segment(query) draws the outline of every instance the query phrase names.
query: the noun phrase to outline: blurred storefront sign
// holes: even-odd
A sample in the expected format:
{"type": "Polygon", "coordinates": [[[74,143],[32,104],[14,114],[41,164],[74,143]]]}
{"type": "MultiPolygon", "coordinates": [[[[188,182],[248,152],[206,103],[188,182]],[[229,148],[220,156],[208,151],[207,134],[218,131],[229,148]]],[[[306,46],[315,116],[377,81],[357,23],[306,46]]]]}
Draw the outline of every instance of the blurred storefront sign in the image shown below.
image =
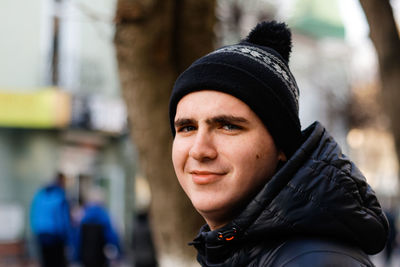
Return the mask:
{"type": "Polygon", "coordinates": [[[30,128],[61,128],[66,126],[70,123],[71,105],[70,95],[63,91],[53,88],[45,88],[32,92],[19,93],[8,91],[0,91],[0,126],[3,127],[30,128]]]}
{"type": "Polygon", "coordinates": [[[33,129],[75,128],[93,131],[100,131],[110,135],[118,135],[126,132],[127,126],[127,119],[125,107],[122,99],[110,98],[94,96],[81,96],[71,95],[64,91],[57,88],[44,88],[31,92],[20,92],[2,91],[0,88],[0,127],[24,128],[33,129]]]}
{"type": "Polygon", "coordinates": [[[114,99],[95,97],[90,98],[88,103],[91,116],[91,124],[92,129],[98,130],[109,133],[109,134],[126,132],[127,126],[127,118],[125,106],[122,99],[114,99]]]}
{"type": "Polygon", "coordinates": [[[127,132],[127,116],[125,106],[122,99],[116,98],[110,98],[94,96],[74,96],[72,102],[71,128],[90,130],[103,132],[110,135],[118,135],[127,132]]]}

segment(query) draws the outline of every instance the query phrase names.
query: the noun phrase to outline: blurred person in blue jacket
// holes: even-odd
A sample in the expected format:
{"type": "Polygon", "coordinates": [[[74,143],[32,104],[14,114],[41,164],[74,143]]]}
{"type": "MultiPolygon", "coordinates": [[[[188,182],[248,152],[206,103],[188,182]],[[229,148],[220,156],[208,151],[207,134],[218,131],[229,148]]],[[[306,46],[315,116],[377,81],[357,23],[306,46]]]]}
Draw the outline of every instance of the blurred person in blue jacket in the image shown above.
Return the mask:
{"type": "Polygon", "coordinates": [[[70,217],[70,208],[66,197],[65,188],[65,174],[58,172],[55,178],[55,181],[50,184],[45,186],[37,191],[34,196],[31,207],[30,216],[30,221],[32,230],[37,240],[41,256],[41,266],[46,267],[62,267],[67,266],[66,248],[72,243],[72,232],[70,217]]]}
{"type": "Polygon", "coordinates": [[[110,261],[117,260],[121,254],[121,250],[117,233],[113,226],[109,215],[104,205],[104,193],[100,187],[94,187],[89,191],[88,200],[84,208],[82,220],[81,220],[78,232],[77,257],[80,262],[86,267],[98,267],[109,266],[110,261]]]}

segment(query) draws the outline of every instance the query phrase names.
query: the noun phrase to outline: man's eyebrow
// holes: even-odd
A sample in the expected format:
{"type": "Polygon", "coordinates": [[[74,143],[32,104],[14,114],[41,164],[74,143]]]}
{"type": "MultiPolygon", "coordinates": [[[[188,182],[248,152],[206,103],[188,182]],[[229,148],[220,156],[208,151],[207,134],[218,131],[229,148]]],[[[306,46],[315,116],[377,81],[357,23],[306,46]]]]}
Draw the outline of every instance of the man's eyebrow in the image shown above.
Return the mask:
{"type": "Polygon", "coordinates": [[[240,117],[229,115],[220,115],[206,120],[206,121],[208,124],[215,123],[247,123],[250,122],[246,119],[242,117],[240,117]]]}
{"type": "Polygon", "coordinates": [[[193,124],[195,121],[193,119],[185,118],[181,118],[177,119],[174,123],[175,128],[176,127],[180,127],[184,125],[193,124]]]}

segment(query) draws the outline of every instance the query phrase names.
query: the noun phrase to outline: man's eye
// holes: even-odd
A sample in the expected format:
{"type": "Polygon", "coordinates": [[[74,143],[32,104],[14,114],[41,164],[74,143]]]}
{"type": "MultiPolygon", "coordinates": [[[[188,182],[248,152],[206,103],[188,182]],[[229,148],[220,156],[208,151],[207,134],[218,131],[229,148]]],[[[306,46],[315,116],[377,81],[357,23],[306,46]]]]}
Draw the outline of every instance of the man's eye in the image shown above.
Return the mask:
{"type": "Polygon", "coordinates": [[[182,126],[184,127],[180,127],[178,130],[178,132],[187,132],[194,131],[196,128],[193,126],[182,126]]]}
{"type": "Polygon", "coordinates": [[[224,129],[229,131],[238,130],[242,128],[238,126],[233,124],[225,124],[221,127],[224,129]]]}

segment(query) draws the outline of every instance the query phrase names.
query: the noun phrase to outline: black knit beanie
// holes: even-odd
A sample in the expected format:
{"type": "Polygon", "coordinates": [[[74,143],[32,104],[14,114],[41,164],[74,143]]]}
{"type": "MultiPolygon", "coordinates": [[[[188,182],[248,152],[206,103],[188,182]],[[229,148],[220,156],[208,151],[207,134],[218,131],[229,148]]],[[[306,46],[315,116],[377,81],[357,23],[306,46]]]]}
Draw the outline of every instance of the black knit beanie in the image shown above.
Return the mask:
{"type": "Polygon", "coordinates": [[[277,147],[281,149],[288,158],[297,150],[301,141],[301,127],[298,115],[298,103],[299,91],[295,80],[288,65],[291,48],[291,33],[286,24],[273,21],[259,23],[244,40],[237,44],[220,48],[197,60],[178,77],[173,88],[170,100],[169,113],[172,132],[175,137],[174,121],[177,105],[181,98],[192,92],[203,90],[214,90],[226,93],[236,97],[248,105],[262,121],[272,136],[277,147]]]}

